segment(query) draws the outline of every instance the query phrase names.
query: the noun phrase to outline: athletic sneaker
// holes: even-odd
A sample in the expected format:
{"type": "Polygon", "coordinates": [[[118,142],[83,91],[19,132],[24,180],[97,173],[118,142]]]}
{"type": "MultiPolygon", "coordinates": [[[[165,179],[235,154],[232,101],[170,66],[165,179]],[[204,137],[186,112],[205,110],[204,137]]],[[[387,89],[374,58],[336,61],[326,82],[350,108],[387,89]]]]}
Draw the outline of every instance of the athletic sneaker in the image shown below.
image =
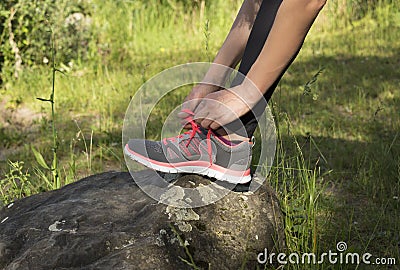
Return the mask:
{"type": "MultiPolygon", "coordinates": [[[[131,139],[126,145],[124,151],[130,158],[148,167],[158,171],[169,173],[194,173],[211,177],[220,180],[236,184],[243,184],[251,181],[250,168],[252,149],[252,143],[248,141],[244,141],[233,145],[233,144],[220,137],[210,130],[204,129],[195,123],[190,115],[187,119],[193,129],[175,137],[166,138],[161,141],[152,141],[140,139],[131,139]]],[[[192,112],[185,111],[192,115],[192,112]]]]}

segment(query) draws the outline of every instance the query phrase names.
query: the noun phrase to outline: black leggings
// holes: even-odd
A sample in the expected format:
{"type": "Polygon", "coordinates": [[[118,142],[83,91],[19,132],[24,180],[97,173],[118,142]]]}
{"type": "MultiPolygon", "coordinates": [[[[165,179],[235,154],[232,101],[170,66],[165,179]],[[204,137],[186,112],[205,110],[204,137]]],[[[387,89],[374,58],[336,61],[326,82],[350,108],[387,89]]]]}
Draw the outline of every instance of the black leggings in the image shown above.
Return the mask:
{"type": "MultiPolygon", "coordinates": [[[[231,87],[241,84],[244,78],[240,73],[247,75],[250,69],[257,59],[263,48],[274,22],[278,10],[283,0],[263,0],[257,15],[246,46],[239,69],[239,73],[233,81],[231,87]]],[[[297,55],[300,48],[275,81],[269,88],[264,95],[265,100],[261,100],[253,109],[253,110],[242,116],[241,118],[228,124],[223,128],[243,136],[251,137],[256,129],[258,123],[257,119],[261,116],[265,109],[269,100],[271,97],[281,78],[289,66],[297,55]]]]}

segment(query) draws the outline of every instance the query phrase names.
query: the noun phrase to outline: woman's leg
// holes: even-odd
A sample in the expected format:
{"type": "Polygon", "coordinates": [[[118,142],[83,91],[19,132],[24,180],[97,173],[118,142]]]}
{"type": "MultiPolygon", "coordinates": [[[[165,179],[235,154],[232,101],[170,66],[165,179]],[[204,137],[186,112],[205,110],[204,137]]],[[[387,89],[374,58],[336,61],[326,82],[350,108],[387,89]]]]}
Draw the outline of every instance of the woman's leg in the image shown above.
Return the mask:
{"type": "MultiPolygon", "coordinates": [[[[278,10],[283,0],[263,0],[255,21],[247,43],[239,69],[239,74],[233,81],[231,86],[233,86],[241,84],[244,78],[241,74],[247,75],[247,74],[254,63],[257,59],[263,48],[273,24],[278,10]]],[[[267,104],[285,71],[297,55],[297,52],[292,58],[290,62],[271,86],[264,96],[265,100],[261,100],[250,112],[244,115],[238,120],[227,124],[224,128],[229,131],[245,137],[251,137],[256,129],[258,123],[257,119],[261,116],[264,111],[267,104]]]]}

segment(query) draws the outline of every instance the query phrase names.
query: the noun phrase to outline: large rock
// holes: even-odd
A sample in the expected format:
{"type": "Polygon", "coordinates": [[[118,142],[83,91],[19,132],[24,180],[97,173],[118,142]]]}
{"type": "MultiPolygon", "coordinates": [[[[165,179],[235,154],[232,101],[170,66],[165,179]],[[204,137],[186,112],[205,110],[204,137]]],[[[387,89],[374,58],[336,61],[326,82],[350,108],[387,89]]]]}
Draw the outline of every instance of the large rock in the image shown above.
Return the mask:
{"type": "MultiPolygon", "coordinates": [[[[159,203],[150,198],[139,189],[128,173],[110,172],[86,178],[55,191],[38,194],[15,202],[0,210],[0,268],[5,269],[161,269],[169,270],[198,268],[203,269],[243,269],[253,269],[257,267],[257,255],[267,247],[269,251],[282,246],[284,242],[282,220],[282,215],[273,190],[265,184],[253,194],[246,192],[231,192],[221,200],[211,205],[193,209],[176,208],[159,203]]],[[[209,181],[204,178],[192,175],[182,176],[178,181],[209,181]]],[[[145,175],[147,171],[140,172],[145,175]]]]}

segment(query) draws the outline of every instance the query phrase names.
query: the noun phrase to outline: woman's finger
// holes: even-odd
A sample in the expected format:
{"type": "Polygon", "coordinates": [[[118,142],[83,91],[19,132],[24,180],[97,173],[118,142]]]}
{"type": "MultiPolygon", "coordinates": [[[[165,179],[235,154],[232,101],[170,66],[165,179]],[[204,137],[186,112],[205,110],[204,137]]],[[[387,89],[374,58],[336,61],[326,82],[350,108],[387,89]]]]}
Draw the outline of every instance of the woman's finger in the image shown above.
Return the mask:
{"type": "Polygon", "coordinates": [[[212,120],[208,119],[203,119],[201,122],[201,126],[206,129],[210,129],[210,125],[214,122],[212,120]]]}
{"type": "Polygon", "coordinates": [[[189,123],[187,122],[189,121],[184,120],[183,119],[180,123],[182,127],[182,128],[186,129],[190,129],[191,128],[191,124],[189,123]]]}
{"type": "MultiPolygon", "coordinates": [[[[184,102],[181,107],[181,110],[187,110],[193,112],[196,108],[200,102],[202,100],[198,99],[193,99],[184,102]]],[[[178,113],[178,117],[181,118],[186,118],[191,115],[183,111],[182,111],[178,113]]]]}
{"type": "Polygon", "coordinates": [[[208,119],[209,118],[208,115],[209,115],[208,111],[204,110],[196,110],[195,114],[193,118],[197,123],[201,124],[201,123],[204,119],[208,119]]]}
{"type": "Polygon", "coordinates": [[[222,126],[217,122],[216,121],[212,121],[209,126],[210,129],[215,130],[216,130],[222,126]]]}

